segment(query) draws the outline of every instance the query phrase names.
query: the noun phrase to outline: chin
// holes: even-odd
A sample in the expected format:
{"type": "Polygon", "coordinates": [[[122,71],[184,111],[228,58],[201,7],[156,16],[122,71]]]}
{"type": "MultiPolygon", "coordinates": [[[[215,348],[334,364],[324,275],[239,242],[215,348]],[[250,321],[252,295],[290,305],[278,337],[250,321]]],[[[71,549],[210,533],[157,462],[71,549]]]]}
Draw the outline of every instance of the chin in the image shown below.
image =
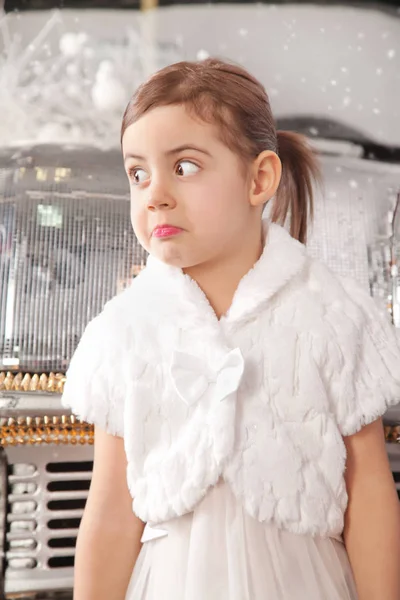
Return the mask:
{"type": "Polygon", "coordinates": [[[170,266],[184,270],[192,268],[202,264],[205,260],[197,260],[192,257],[186,256],[180,251],[171,251],[174,249],[169,249],[169,251],[161,252],[154,253],[153,255],[166,264],[170,266]]]}
{"type": "Polygon", "coordinates": [[[179,268],[184,268],[186,262],[182,254],[178,249],[169,247],[169,248],[164,247],[160,252],[159,248],[157,252],[152,253],[156,258],[168,265],[179,268]]]}

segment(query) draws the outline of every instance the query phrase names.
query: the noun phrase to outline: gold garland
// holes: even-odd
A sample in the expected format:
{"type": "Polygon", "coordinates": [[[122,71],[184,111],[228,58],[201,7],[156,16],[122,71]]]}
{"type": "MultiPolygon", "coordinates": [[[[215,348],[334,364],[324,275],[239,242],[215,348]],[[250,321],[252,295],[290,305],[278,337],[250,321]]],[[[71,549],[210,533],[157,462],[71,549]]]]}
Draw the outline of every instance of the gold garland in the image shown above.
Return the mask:
{"type": "Polygon", "coordinates": [[[397,425],[393,426],[386,426],[384,427],[385,437],[386,443],[391,443],[400,444],[400,425],[397,425]]]}
{"type": "MultiPolygon", "coordinates": [[[[56,416],[4,418],[0,418],[0,446],[4,447],[9,446],[31,445],[50,444],[93,445],[94,441],[94,426],[79,420],[73,415],[64,415],[60,416],[56,416]]],[[[384,427],[386,443],[396,444],[400,444],[400,425],[384,427]]]]}
{"type": "Polygon", "coordinates": [[[60,373],[40,374],[21,373],[14,374],[11,372],[4,372],[0,372],[0,391],[34,392],[48,392],[62,394],[66,378],[65,374],[60,373]]]}
{"type": "Polygon", "coordinates": [[[56,416],[4,418],[0,418],[0,446],[4,447],[11,446],[53,444],[85,445],[86,444],[93,445],[94,441],[94,427],[88,423],[82,422],[73,415],[56,416]]]}

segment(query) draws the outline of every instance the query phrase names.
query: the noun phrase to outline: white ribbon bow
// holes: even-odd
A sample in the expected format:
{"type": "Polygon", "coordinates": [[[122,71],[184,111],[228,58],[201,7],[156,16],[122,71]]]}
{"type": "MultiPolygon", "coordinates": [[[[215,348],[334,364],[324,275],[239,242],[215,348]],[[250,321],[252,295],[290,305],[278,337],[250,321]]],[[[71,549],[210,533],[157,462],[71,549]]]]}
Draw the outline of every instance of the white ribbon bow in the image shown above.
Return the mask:
{"type": "Polygon", "coordinates": [[[170,371],[171,376],[174,387],[180,398],[189,406],[194,405],[205,393],[213,385],[213,395],[218,401],[222,401],[238,389],[244,372],[244,360],[238,347],[228,353],[216,367],[216,369],[210,369],[206,361],[196,356],[178,351],[174,351],[170,371]]]}

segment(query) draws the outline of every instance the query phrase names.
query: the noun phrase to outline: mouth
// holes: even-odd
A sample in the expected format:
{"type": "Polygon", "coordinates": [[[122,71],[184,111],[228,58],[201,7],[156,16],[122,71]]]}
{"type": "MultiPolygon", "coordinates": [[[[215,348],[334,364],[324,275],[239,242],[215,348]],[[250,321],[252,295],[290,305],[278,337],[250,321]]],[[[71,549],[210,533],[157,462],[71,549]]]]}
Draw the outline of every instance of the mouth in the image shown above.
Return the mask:
{"type": "Polygon", "coordinates": [[[159,225],[155,227],[152,233],[152,236],[156,238],[167,238],[175,236],[179,234],[183,231],[181,228],[174,226],[166,224],[164,225],[159,225]]]}

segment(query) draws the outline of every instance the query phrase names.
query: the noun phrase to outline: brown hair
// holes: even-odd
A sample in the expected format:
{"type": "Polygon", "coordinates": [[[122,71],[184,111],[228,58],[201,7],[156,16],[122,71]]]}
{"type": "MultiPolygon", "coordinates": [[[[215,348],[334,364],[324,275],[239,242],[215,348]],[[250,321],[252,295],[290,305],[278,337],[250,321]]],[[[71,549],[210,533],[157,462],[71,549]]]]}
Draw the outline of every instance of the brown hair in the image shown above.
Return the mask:
{"type": "Polygon", "coordinates": [[[297,133],[285,131],[277,131],[266,91],[259,81],[242,67],[215,59],[208,59],[201,62],[180,62],[162,69],[141,85],[131,99],[124,113],[121,130],[121,140],[126,129],[152,108],[161,106],[181,104],[203,121],[218,124],[222,141],[236,153],[246,161],[254,159],[264,150],[271,150],[278,154],[282,163],[282,177],[270,214],[271,220],[283,225],[290,213],[290,234],[301,242],[306,243],[308,216],[313,217],[313,184],[321,179],[317,160],[305,138],[297,133]]]}

